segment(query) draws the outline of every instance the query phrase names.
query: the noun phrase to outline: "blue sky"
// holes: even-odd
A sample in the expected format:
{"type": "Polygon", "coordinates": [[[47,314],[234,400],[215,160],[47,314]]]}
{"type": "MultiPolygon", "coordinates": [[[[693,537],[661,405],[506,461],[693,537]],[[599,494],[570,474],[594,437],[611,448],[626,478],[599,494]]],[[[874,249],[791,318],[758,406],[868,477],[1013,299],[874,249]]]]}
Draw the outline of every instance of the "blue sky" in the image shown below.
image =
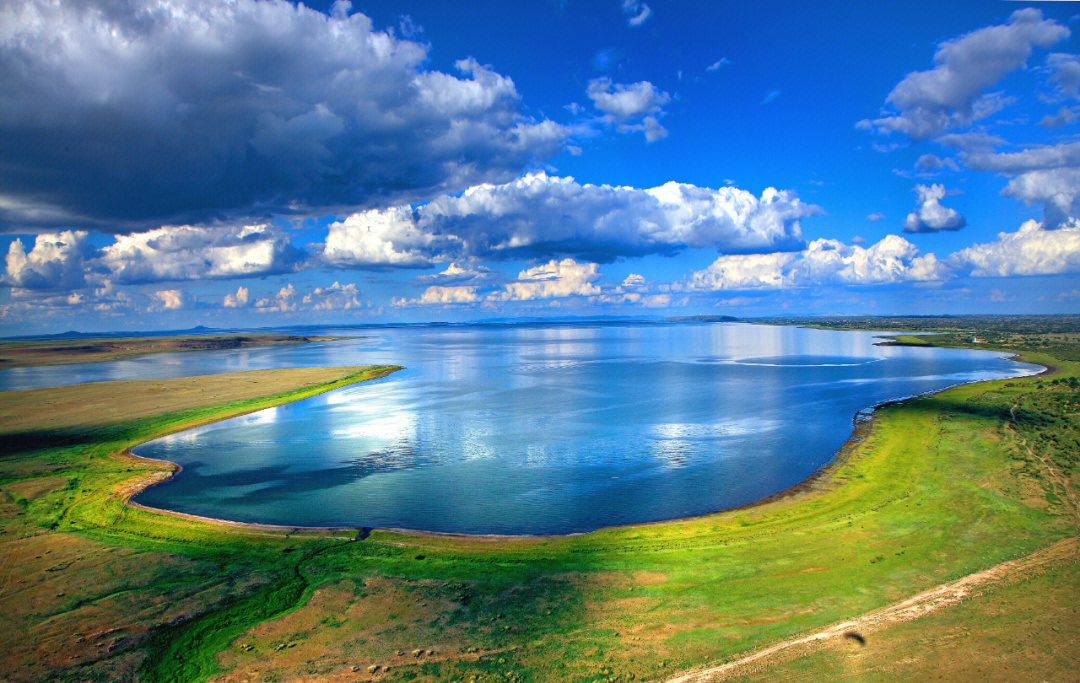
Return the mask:
{"type": "Polygon", "coordinates": [[[22,0],[0,8],[0,145],[0,246],[7,255],[0,294],[0,334],[56,331],[479,319],[504,316],[732,314],[1072,313],[1080,309],[1080,60],[1080,9],[1071,3],[674,3],[613,0],[511,3],[377,2],[332,5],[238,0],[230,6],[187,0],[166,7],[153,2],[49,4],[22,0]]]}

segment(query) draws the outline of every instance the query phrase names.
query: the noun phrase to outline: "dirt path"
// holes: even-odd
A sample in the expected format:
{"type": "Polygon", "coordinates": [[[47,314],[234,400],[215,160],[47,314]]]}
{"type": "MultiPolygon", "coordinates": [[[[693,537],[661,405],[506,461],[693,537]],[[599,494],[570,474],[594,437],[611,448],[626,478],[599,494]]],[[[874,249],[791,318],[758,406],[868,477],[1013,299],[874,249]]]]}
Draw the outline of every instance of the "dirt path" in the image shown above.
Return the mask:
{"type": "Polygon", "coordinates": [[[840,623],[835,624],[817,632],[777,643],[721,665],[685,673],[669,679],[666,683],[698,683],[727,680],[761,670],[778,661],[790,660],[823,648],[844,637],[861,637],[894,624],[914,620],[940,609],[960,602],[982,587],[1031,577],[1042,573],[1058,563],[1080,561],[1080,538],[1065,539],[1025,557],[1002,563],[988,569],[936,587],[903,601],[840,623]]]}
{"type": "Polygon", "coordinates": [[[1080,504],[1070,487],[1067,479],[1059,474],[1048,459],[1035,453],[1033,449],[1028,445],[1027,440],[1016,432],[1011,423],[1016,421],[1015,411],[1018,404],[1014,404],[1010,409],[1011,420],[1005,422],[1004,429],[1014,437],[1030,456],[1040,461],[1049,474],[1051,486],[1055,494],[1061,495],[1062,499],[1071,503],[1072,511],[1080,524],[1080,504]]]}

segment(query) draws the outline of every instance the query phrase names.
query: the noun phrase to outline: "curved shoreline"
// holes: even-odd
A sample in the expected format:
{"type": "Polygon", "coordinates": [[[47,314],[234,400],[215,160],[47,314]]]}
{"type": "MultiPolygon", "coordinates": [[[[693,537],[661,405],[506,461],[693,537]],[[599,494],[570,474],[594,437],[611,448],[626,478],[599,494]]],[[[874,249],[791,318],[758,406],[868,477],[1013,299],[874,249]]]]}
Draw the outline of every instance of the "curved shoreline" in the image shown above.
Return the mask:
{"type": "MultiPolygon", "coordinates": [[[[391,527],[345,526],[296,526],[236,521],[187,513],[144,505],[132,500],[134,496],[154,486],[168,482],[182,471],[182,466],[172,461],[144,457],[134,453],[132,449],[159,438],[185,430],[158,435],[129,447],[113,456],[169,466],[168,476],[162,477],[158,471],[125,489],[123,505],[135,509],[213,526],[288,537],[297,534],[332,537],[345,532],[356,534],[355,540],[365,539],[373,530],[417,538],[431,538],[466,541],[510,542],[515,541],[548,541],[588,535],[606,531],[627,530],[700,521],[737,511],[758,507],[821,490],[838,468],[849,461],[856,448],[873,429],[875,419],[880,409],[939,394],[961,386],[1053,375],[1058,371],[1055,366],[1023,359],[1020,352],[997,351],[1008,354],[1005,359],[1037,366],[1043,369],[1030,374],[962,382],[939,389],[879,402],[858,411],[852,417],[853,429],[838,450],[825,462],[799,482],[752,502],[696,516],[601,527],[588,531],[559,534],[473,534],[458,532],[443,532],[391,527]]],[[[207,424],[251,413],[255,410],[214,420],[207,424]]]]}

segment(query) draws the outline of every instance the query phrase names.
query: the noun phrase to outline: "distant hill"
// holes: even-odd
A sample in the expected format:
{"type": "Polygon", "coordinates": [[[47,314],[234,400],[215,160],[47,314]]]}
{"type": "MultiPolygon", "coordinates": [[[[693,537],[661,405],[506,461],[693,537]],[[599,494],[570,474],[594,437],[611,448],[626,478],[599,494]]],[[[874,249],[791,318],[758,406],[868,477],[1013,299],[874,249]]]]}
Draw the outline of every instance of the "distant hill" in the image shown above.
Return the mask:
{"type": "Polygon", "coordinates": [[[739,322],[739,318],[733,316],[723,315],[695,315],[693,316],[680,316],[663,318],[661,322],[707,322],[711,323],[716,322],[739,322]]]}

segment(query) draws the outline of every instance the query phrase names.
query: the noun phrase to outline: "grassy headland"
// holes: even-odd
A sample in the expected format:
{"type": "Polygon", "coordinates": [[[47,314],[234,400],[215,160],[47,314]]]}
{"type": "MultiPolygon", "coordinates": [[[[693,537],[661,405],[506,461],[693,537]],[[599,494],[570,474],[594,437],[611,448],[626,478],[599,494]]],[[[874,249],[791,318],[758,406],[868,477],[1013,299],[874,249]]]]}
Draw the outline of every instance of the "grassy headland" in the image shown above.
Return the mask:
{"type": "Polygon", "coordinates": [[[193,335],[175,336],[118,338],[92,338],[0,341],[0,368],[5,368],[97,362],[119,360],[157,353],[205,350],[214,350],[300,344],[341,339],[341,337],[256,333],[250,334],[193,335]]]}
{"type": "MultiPolygon", "coordinates": [[[[1076,535],[1078,520],[1068,493],[1076,485],[1080,430],[1080,363],[1042,351],[1019,348],[1028,360],[1057,367],[1055,375],[973,384],[882,409],[850,445],[846,456],[809,487],[768,504],[685,521],[605,530],[577,537],[506,539],[406,535],[377,531],[292,533],[212,525],[133,508],[123,503],[140,483],[169,471],[167,466],[120,455],[132,444],[188,425],[298,398],[340,383],[270,388],[260,397],[204,392],[201,408],[162,400],[150,411],[107,424],[62,428],[40,409],[4,418],[0,486],[0,627],[15,637],[0,657],[0,673],[14,681],[57,680],[354,680],[623,681],[657,679],[832,624],[1076,535]]],[[[84,397],[106,414],[130,403],[100,384],[100,394],[84,397]]],[[[1041,677],[1062,680],[1073,670],[1068,661],[1051,659],[1041,677]]],[[[1074,617],[1045,638],[1078,640],[1080,625],[1074,617]]],[[[48,404],[0,395],[0,408],[48,404]]],[[[1003,656],[1026,657],[1023,642],[1002,643],[1003,656]]],[[[1079,597],[1074,583],[1058,587],[1061,600],[1079,597]]]]}

